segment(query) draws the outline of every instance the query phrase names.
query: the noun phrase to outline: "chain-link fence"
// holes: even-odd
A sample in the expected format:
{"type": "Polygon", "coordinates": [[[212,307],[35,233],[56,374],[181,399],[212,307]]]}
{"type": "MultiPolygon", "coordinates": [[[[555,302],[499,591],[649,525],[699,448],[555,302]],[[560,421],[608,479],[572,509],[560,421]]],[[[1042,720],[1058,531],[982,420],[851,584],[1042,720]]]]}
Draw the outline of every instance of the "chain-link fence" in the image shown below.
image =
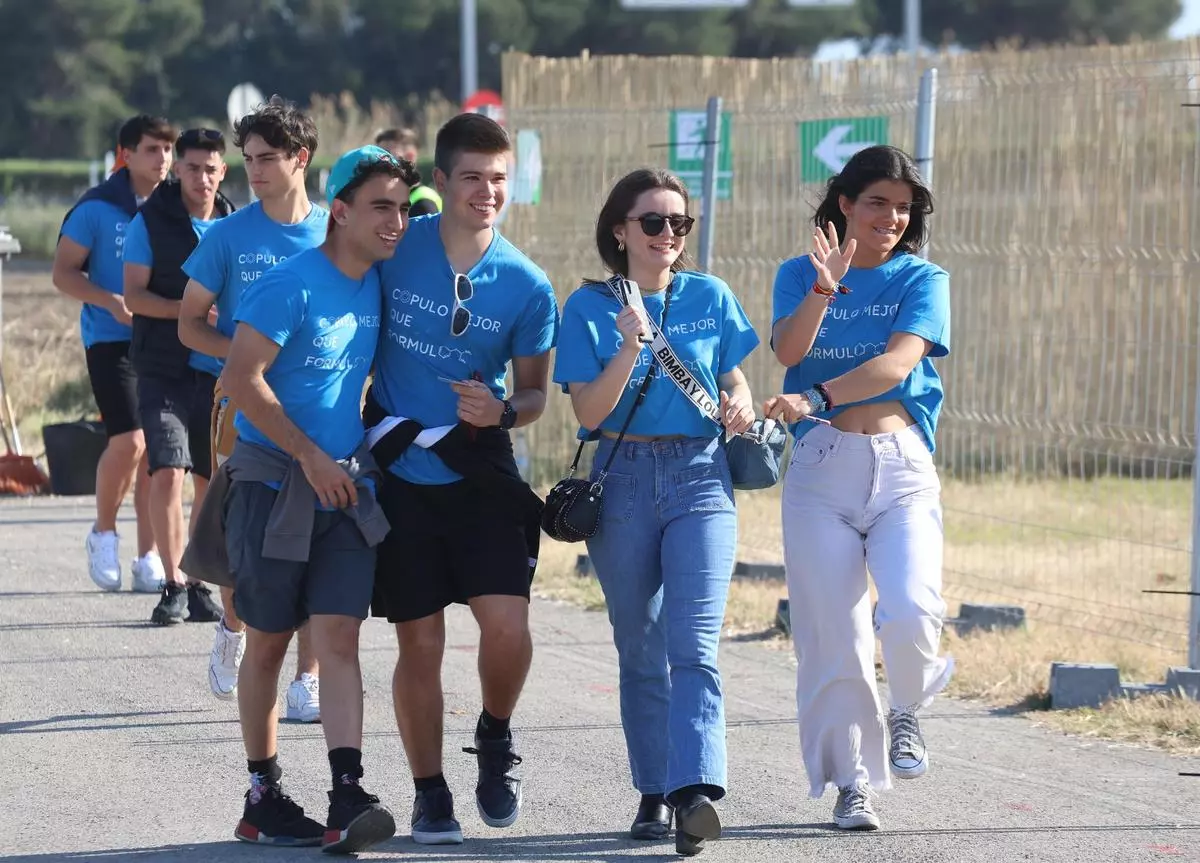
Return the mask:
{"type": "MultiPolygon", "coordinates": [[[[936,209],[930,257],[951,272],[954,352],[940,364],[948,389],[937,453],[945,481],[948,597],[1024,605],[1032,619],[1152,645],[1170,662],[1185,658],[1188,597],[1147,591],[1187,591],[1191,556],[1191,480],[1200,316],[1196,294],[1200,109],[1183,105],[1200,100],[1196,42],[940,58],[934,161],[936,209]]],[[[831,165],[858,145],[881,140],[914,150],[918,72],[904,57],[815,66],[807,61],[608,57],[555,60],[507,56],[504,88],[510,128],[539,132],[543,170],[540,203],[510,208],[504,230],[549,273],[563,300],[584,276],[601,274],[594,239],[595,218],[612,182],[636,166],[670,164],[672,110],[703,111],[708,96],[720,96],[728,113],[732,166],[729,199],[718,199],[712,269],[734,287],[764,342],[745,367],[757,397],[777,392],[784,373],[768,349],[773,277],[782,260],[808,251],[812,213],[831,165]]],[[[552,482],[570,457],[576,427],[567,399],[559,397],[528,434],[535,479],[552,482]]],[[[743,556],[781,560],[778,514],[771,492],[742,496],[743,556]]]]}

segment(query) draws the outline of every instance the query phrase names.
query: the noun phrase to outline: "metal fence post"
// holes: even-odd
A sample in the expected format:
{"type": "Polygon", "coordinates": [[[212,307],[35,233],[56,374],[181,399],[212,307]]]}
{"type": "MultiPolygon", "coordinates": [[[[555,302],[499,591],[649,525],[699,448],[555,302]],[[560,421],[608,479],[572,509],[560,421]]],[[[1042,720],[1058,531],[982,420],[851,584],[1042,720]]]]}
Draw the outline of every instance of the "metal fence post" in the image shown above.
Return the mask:
{"type": "MultiPolygon", "coordinates": [[[[1193,489],[1192,548],[1190,564],[1190,603],[1188,645],[1188,666],[1193,669],[1200,669],[1200,384],[1197,387],[1193,434],[1194,438],[1192,474],[1193,489]]],[[[1196,366],[1200,371],[1200,360],[1196,366]]]]}
{"type": "Polygon", "coordinates": [[[715,223],[717,184],[721,128],[721,107],[722,101],[720,97],[708,97],[705,131],[705,144],[702,183],[703,195],[703,208],[700,226],[699,249],[699,264],[702,271],[706,272],[710,271],[715,223]]]}
{"type": "MultiPolygon", "coordinates": [[[[937,77],[937,69],[931,67],[923,72],[920,80],[917,105],[916,134],[914,157],[919,171],[927,184],[932,188],[933,184],[936,117],[937,77]]],[[[922,255],[927,258],[929,253],[929,243],[922,249],[922,255]]]]}

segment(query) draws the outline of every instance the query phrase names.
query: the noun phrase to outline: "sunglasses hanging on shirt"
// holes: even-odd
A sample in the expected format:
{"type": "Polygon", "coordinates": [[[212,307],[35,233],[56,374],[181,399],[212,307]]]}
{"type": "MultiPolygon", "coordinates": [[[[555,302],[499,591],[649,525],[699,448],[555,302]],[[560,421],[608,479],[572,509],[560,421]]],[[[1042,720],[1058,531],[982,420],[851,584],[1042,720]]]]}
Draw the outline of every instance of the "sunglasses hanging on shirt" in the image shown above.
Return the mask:
{"type": "Polygon", "coordinates": [[[471,300],[473,296],[473,284],[466,274],[456,274],[454,285],[454,303],[451,318],[450,331],[452,336],[460,337],[467,331],[471,320],[471,312],[463,304],[471,300]]]}

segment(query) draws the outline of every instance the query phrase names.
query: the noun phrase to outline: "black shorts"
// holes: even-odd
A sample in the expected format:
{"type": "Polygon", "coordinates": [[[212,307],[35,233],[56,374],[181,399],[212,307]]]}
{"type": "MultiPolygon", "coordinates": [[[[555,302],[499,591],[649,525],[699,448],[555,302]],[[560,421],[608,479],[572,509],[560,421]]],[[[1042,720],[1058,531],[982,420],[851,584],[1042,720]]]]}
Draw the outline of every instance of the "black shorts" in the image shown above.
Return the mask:
{"type": "Polygon", "coordinates": [[[313,615],[341,615],[363,620],[368,616],[375,573],[376,552],[367,543],[352,517],[345,511],[315,511],[308,562],[301,562],[263,557],[262,548],[268,521],[278,492],[259,482],[234,481],[228,490],[225,513],[226,546],[231,574],[235,578],[234,601],[238,617],[251,627],[262,632],[279,633],[294,630],[313,615]]]}
{"type": "Polygon", "coordinates": [[[524,526],[518,517],[496,518],[494,507],[484,508],[469,482],[461,481],[444,485],[423,485],[408,483],[387,472],[378,497],[391,528],[379,549],[371,614],[394,623],[417,620],[438,612],[453,603],[465,603],[471,598],[488,595],[530,596],[531,580],[530,552],[524,526]]]}
{"type": "Polygon", "coordinates": [[[215,377],[189,368],[179,378],[166,378],[149,375],[140,375],[137,382],[137,398],[141,423],[145,436],[150,474],[163,467],[188,470],[205,479],[211,478],[210,425],[215,377]]]}
{"type": "Polygon", "coordinates": [[[97,343],[85,349],[86,364],[94,398],[108,438],[138,430],[141,426],[138,413],[136,375],[129,355],[130,341],[97,343]]]}

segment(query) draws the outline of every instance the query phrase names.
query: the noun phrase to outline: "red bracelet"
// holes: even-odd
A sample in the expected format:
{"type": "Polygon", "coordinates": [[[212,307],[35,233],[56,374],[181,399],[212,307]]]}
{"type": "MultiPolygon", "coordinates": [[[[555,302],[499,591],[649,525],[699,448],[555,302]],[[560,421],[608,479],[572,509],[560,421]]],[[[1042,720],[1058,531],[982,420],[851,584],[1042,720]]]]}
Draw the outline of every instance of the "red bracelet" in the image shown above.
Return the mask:
{"type": "Polygon", "coordinates": [[[835,296],[835,291],[826,289],[821,286],[817,279],[812,286],[812,291],[826,298],[831,298],[835,296]]]}

